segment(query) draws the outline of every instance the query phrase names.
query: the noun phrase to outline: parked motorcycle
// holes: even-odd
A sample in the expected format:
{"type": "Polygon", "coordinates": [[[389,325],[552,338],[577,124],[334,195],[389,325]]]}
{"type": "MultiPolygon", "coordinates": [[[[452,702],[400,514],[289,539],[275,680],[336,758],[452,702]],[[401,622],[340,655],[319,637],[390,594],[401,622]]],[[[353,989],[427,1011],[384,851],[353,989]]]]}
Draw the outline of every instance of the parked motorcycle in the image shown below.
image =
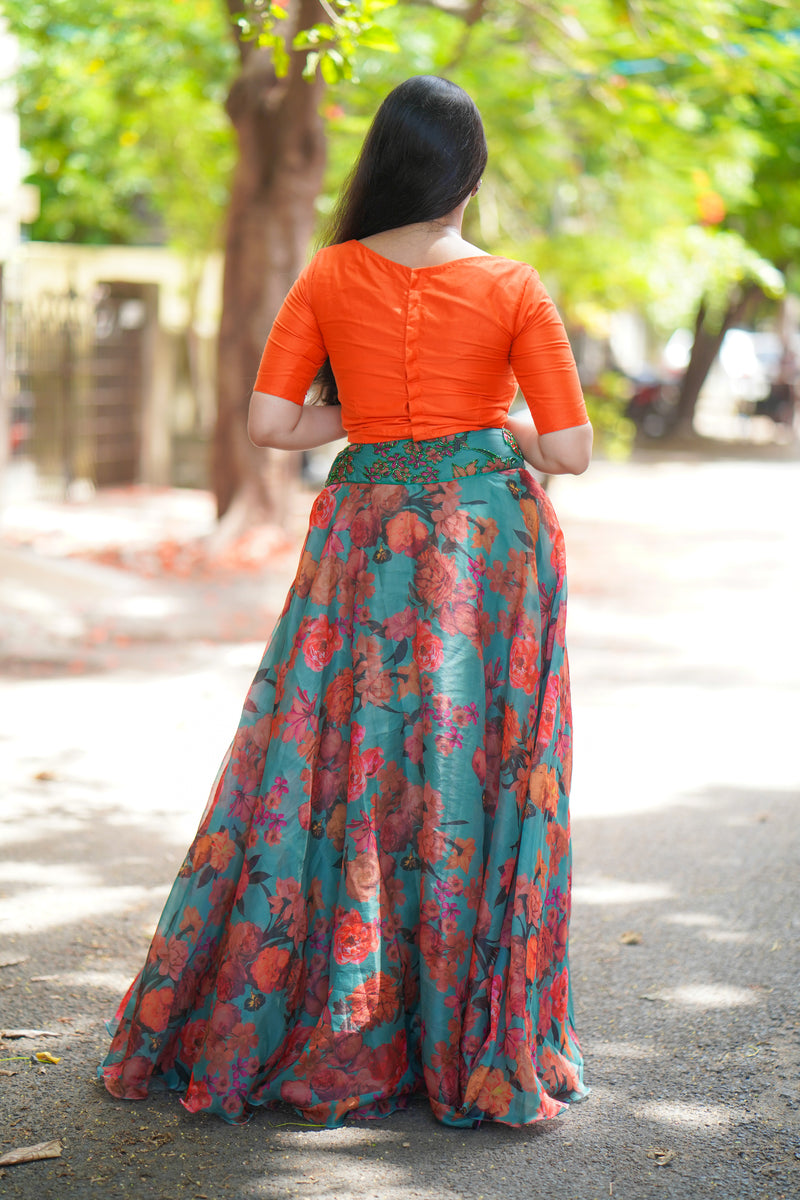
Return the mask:
{"type": "Polygon", "coordinates": [[[647,437],[657,439],[669,435],[677,425],[679,388],[674,379],[648,372],[631,378],[632,392],[626,411],[628,418],[633,421],[638,431],[647,437]]]}

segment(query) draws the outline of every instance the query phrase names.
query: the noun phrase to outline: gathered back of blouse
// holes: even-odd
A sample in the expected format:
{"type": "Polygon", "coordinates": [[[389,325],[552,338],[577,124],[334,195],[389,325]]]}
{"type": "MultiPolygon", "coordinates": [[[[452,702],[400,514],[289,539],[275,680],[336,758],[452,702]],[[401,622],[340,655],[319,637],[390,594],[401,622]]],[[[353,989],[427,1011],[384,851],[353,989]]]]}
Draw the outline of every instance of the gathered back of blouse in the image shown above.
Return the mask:
{"type": "Polygon", "coordinates": [[[329,357],[338,388],[344,426],[350,442],[369,443],[405,438],[417,441],[457,432],[502,426],[519,384],[540,434],[584,424],[587,420],[578,373],[562,321],[535,271],[529,265],[486,254],[413,269],[385,258],[355,240],[319,251],[293,285],[274,323],[261,360],[254,390],[302,404],[319,366],[329,357]]]}

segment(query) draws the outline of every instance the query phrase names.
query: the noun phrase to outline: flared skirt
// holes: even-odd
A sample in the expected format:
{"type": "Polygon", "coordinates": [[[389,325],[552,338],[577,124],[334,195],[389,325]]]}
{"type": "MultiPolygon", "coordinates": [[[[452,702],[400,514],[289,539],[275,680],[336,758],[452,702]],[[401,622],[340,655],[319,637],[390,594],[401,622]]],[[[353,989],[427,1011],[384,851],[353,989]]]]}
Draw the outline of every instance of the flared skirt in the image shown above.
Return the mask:
{"type": "Polygon", "coordinates": [[[145,965],[120,1005],[101,1075],[113,1096],[143,1099],[154,1079],[182,1092],[185,1107],[241,1122],[260,1105],[288,1104],[310,1121],[333,1126],[347,1118],[383,1116],[422,1093],[441,1122],[468,1127],[487,1119],[519,1125],[550,1117],[586,1094],[573,1018],[568,958],[571,870],[568,798],[573,744],[566,644],[566,583],[563,539],[552,507],[507,433],[496,428],[430,440],[347,447],[314,503],[295,581],[244,704],[241,720],[156,931],[145,965]]]}

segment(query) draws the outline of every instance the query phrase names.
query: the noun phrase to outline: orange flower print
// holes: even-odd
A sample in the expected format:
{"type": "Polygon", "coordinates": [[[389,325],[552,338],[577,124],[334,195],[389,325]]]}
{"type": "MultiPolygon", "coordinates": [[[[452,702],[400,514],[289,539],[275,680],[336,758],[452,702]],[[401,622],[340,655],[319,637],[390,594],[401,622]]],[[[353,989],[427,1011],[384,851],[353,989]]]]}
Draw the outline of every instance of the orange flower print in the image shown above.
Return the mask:
{"type": "Polygon", "coordinates": [[[347,997],[344,1007],[354,1028],[371,1029],[388,1021],[394,1021],[397,1003],[397,985],[391,976],[382,971],[378,971],[356,987],[347,997]]]}
{"type": "Polygon", "coordinates": [[[215,871],[224,871],[236,853],[236,846],[227,831],[222,830],[210,836],[209,863],[215,871]]]}
{"type": "Polygon", "coordinates": [[[427,542],[429,535],[428,528],[414,512],[406,511],[391,518],[386,524],[386,540],[390,550],[394,553],[400,553],[416,558],[427,542]]]}
{"type": "Polygon", "coordinates": [[[111,1094],[121,1098],[137,1099],[146,1097],[148,1081],[152,1073],[152,1064],[150,1060],[143,1056],[136,1055],[126,1060],[121,1067],[105,1075],[106,1085],[111,1094]]]}
{"type": "Polygon", "coordinates": [[[305,757],[315,746],[319,720],[316,711],[317,694],[309,695],[306,691],[298,689],[291,702],[288,713],[286,713],[284,727],[281,733],[281,739],[285,742],[294,742],[305,757]]]}
{"type": "Polygon", "coordinates": [[[241,787],[247,791],[257,790],[263,768],[264,751],[253,739],[248,727],[240,727],[235,737],[231,752],[231,770],[238,779],[241,787]]]}
{"type": "Polygon", "coordinates": [[[530,801],[535,808],[547,814],[554,818],[557,812],[559,796],[558,781],[554,768],[548,766],[544,763],[538,763],[531,775],[529,793],[530,801]]]}
{"type": "Polygon", "coordinates": [[[493,545],[499,531],[496,521],[492,518],[479,518],[473,525],[471,539],[472,544],[474,548],[480,550],[491,551],[493,545]]]}
{"type": "Polygon", "coordinates": [[[290,962],[290,952],[281,947],[268,946],[259,954],[250,967],[250,974],[255,984],[261,992],[270,993],[279,989],[287,976],[290,962]]]}
{"type": "Polygon", "coordinates": [[[422,602],[427,608],[435,610],[443,605],[451,597],[457,577],[457,566],[452,559],[429,547],[423,551],[418,560],[415,576],[415,586],[422,602]]]}
{"type": "Polygon", "coordinates": [[[529,637],[517,636],[512,642],[509,667],[509,679],[512,686],[521,689],[528,694],[533,694],[539,687],[538,655],[539,648],[536,642],[529,637]]]}
{"type": "Polygon", "coordinates": [[[246,977],[244,969],[241,964],[234,960],[228,960],[222,964],[217,974],[216,981],[216,992],[219,999],[224,1002],[230,1001],[241,995],[246,985],[246,977]]]}
{"type": "Polygon", "coordinates": [[[538,506],[535,499],[524,497],[520,501],[520,506],[522,513],[524,522],[532,541],[535,542],[538,536],[539,528],[539,517],[538,506]]]}
{"type": "Polygon", "coordinates": [[[552,1000],[549,991],[541,994],[539,1006],[539,1013],[537,1025],[537,1032],[540,1037],[546,1037],[549,1033],[552,1021],[552,1000]]]}
{"type": "Polygon", "coordinates": [[[310,590],[310,597],[313,603],[326,608],[334,599],[344,568],[342,562],[333,554],[328,554],[323,557],[315,574],[310,590]]]}
{"type": "Polygon", "coordinates": [[[455,839],[454,848],[447,860],[447,866],[452,869],[457,868],[467,873],[476,851],[475,839],[471,838],[465,839],[459,837],[455,839]]]}
{"type": "Polygon", "coordinates": [[[379,930],[374,922],[364,922],[358,912],[352,911],[343,914],[342,910],[338,908],[334,938],[333,953],[337,963],[360,963],[377,950],[379,943],[379,930]]]}
{"type": "Polygon", "coordinates": [[[326,528],[329,524],[336,505],[336,494],[339,489],[335,487],[327,487],[316,498],[312,507],[310,517],[310,524],[318,528],[326,528]]]}
{"type": "Polygon", "coordinates": [[[180,1039],[180,1056],[190,1066],[196,1062],[202,1050],[207,1022],[201,1019],[191,1021],[182,1028],[180,1039]]]}
{"type": "Polygon", "coordinates": [[[538,946],[537,938],[529,934],[526,940],[526,959],[525,970],[527,979],[534,982],[536,978],[537,956],[538,946]]]}
{"type": "Polygon", "coordinates": [[[340,853],[344,846],[347,812],[347,807],[345,803],[339,803],[330,811],[325,829],[326,835],[330,840],[340,853]]]}
{"type": "Polygon", "coordinates": [[[305,896],[298,880],[291,878],[277,878],[274,882],[274,894],[269,899],[269,906],[272,913],[280,916],[286,925],[288,936],[297,942],[305,932],[307,922],[305,896]]]}
{"type": "Polygon", "coordinates": [[[385,517],[400,510],[408,497],[408,491],[405,486],[393,484],[375,486],[372,495],[372,506],[385,517]]]}
{"type": "Polygon", "coordinates": [[[327,616],[323,615],[311,620],[303,641],[303,654],[306,663],[313,671],[321,671],[331,660],[335,651],[341,649],[343,644],[341,634],[335,624],[331,624],[327,616]]]}
{"type": "Polygon", "coordinates": [[[189,944],[173,935],[166,942],[161,935],[156,934],[153,943],[153,947],[159,960],[159,975],[168,976],[177,982],[188,962],[189,954],[189,944]]]}
{"type": "Polygon", "coordinates": [[[513,750],[518,747],[521,737],[521,727],[518,713],[509,703],[505,708],[503,719],[503,739],[500,753],[503,761],[507,760],[513,750]]]}
{"type": "Polygon", "coordinates": [[[371,509],[362,509],[355,517],[350,527],[350,536],[352,544],[356,547],[362,548],[375,545],[381,530],[381,516],[378,511],[371,509]]]}
{"type": "Polygon", "coordinates": [[[385,635],[389,640],[397,642],[414,636],[416,625],[416,613],[407,605],[406,607],[388,616],[384,624],[385,635]]]}
{"type": "Polygon", "coordinates": [[[325,706],[328,719],[335,725],[344,725],[349,721],[353,703],[353,674],[351,668],[346,668],[334,678],[325,691],[325,706]]]}
{"type": "Polygon", "coordinates": [[[435,671],[441,666],[444,658],[443,645],[442,640],[433,633],[429,622],[422,622],[417,628],[414,640],[414,658],[419,668],[424,671],[435,671]]]}
{"type": "Polygon", "coordinates": [[[561,860],[567,853],[569,849],[569,832],[562,826],[552,823],[547,829],[547,842],[551,852],[551,874],[558,870],[561,860]]]}
{"type": "Polygon", "coordinates": [[[460,543],[465,541],[469,532],[469,521],[467,513],[461,510],[457,511],[445,517],[439,524],[437,528],[440,535],[449,541],[460,543]]]}
{"type": "Polygon", "coordinates": [[[553,981],[551,988],[552,1006],[553,1015],[557,1021],[563,1021],[567,1018],[568,1004],[568,975],[566,970],[555,975],[553,981]]]}
{"type": "Polygon", "coordinates": [[[551,675],[547,682],[541,710],[537,740],[537,745],[544,747],[549,745],[553,737],[556,722],[559,692],[559,679],[555,676],[551,675]]]}
{"type": "Polygon", "coordinates": [[[390,674],[387,670],[375,673],[367,672],[359,677],[356,684],[356,689],[362,704],[367,705],[385,706],[390,700],[392,695],[392,683],[390,674]]]}
{"type": "Polygon", "coordinates": [[[293,590],[301,597],[308,597],[317,569],[317,562],[313,555],[306,550],[301,557],[293,584],[293,590]]]}
{"type": "Polygon", "coordinates": [[[258,926],[254,922],[242,921],[232,926],[229,931],[226,948],[229,955],[238,959],[245,960],[251,959],[258,951],[261,944],[261,933],[258,926]]]}
{"type": "Polygon", "coordinates": [[[346,889],[349,896],[358,902],[368,901],[376,892],[380,879],[380,868],[377,854],[374,850],[358,854],[352,859],[348,861],[345,880],[346,889]]]}
{"type": "Polygon", "coordinates": [[[161,1032],[166,1029],[169,1019],[174,999],[174,991],[169,985],[155,990],[147,991],[138,1007],[139,1019],[144,1027],[154,1032],[161,1032]]]}
{"type": "Polygon", "coordinates": [[[514,1090],[501,1069],[493,1068],[488,1071],[484,1079],[476,1101],[478,1107],[485,1111],[487,1115],[496,1119],[503,1117],[508,1113],[514,1094],[514,1090]]]}
{"type": "Polygon", "coordinates": [[[538,1059],[538,1066],[541,1077],[551,1095],[568,1095],[571,1091],[580,1092],[581,1086],[576,1068],[564,1055],[560,1054],[547,1044],[540,1048],[538,1059]]]}
{"type": "Polygon", "coordinates": [[[272,714],[270,713],[261,717],[251,729],[251,734],[253,741],[262,751],[266,751],[270,743],[272,723],[272,714]]]}

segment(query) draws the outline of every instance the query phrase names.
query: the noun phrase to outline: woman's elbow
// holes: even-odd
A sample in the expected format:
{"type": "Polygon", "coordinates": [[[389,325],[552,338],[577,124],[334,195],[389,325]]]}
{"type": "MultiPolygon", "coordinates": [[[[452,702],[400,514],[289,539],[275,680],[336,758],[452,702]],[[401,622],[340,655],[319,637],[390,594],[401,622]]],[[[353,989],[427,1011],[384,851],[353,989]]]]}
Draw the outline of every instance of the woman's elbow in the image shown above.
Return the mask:
{"type": "Polygon", "coordinates": [[[592,456],[592,444],[590,439],[587,445],[582,447],[571,457],[570,464],[567,469],[568,473],[575,475],[581,475],[587,470],[591,462],[592,456]]]}
{"type": "Polygon", "coordinates": [[[591,424],[587,423],[581,426],[574,427],[560,435],[553,435],[552,456],[557,459],[559,473],[578,475],[583,474],[589,466],[592,458],[593,432],[591,424]]]}
{"type": "Polygon", "coordinates": [[[249,439],[254,446],[263,447],[269,445],[270,425],[266,406],[263,402],[263,398],[259,393],[253,392],[250,398],[247,419],[247,432],[249,439]]]}
{"type": "Polygon", "coordinates": [[[295,427],[302,411],[298,406],[282,398],[254,391],[250,399],[247,422],[247,433],[252,444],[260,448],[282,448],[284,443],[295,427]]]}

